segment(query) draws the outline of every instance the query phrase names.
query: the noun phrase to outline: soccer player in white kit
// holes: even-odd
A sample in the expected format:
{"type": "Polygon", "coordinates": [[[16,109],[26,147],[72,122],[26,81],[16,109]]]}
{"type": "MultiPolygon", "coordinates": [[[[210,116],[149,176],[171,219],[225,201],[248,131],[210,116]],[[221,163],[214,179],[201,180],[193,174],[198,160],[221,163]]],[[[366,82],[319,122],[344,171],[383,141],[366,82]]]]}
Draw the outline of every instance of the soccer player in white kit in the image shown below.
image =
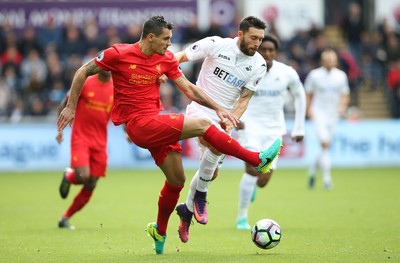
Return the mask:
{"type": "MultiPolygon", "coordinates": [[[[280,43],[275,36],[267,35],[263,39],[258,51],[264,59],[267,65],[266,71],[264,76],[261,80],[258,88],[250,102],[246,111],[240,120],[243,125],[243,129],[239,129],[239,140],[243,146],[249,149],[260,149],[272,143],[277,137],[281,137],[287,133],[284,114],[284,105],[289,92],[294,96],[295,116],[294,125],[291,135],[292,139],[297,142],[302,141],[305,132],[304,128],[306,108],[306,95],[302,84],[297,73],[293,68],[275,60],[280,43]]],[[[251,228],[248,222],[248,209],[250,205],[253,193],[255,193],[256,187],[265,187],[277,165],[277,157],[273,162],[270,171],[264,175],[260,173],[247,163],[245,165],[245,171],[240,182],[239,195],[239,205],[236,223],[236,228],[247,230],[251,228]]]]}
{"type": "Polygon", "coordinates": [[[331,168],[329,150],[332,137],[334,133],[335,125],[340,117],[344,115],[349,102],[349,93],[348,78],[344,71],[337,68],[338,60],[336,52],[330,48],[321,53],[321,62],[322,66],[311,71],[306,78],[305,85],[307,100],[307,115],[312,122],[317,136],[321,146],[321,150],[317,155],[314,161],[309,168],[309,187],[313,189],[315,182],[315,177],[319,167],[322,173],[325,189],[329,191],[332,187],[331,176],[330,172],[331,168]]]}
{"type": "MultiPolygon", "coordinates": [[[[234,38],[221,38],[217,36],[207,37],[192,44],[184,50],[174,55],[181,62],[190,61],[205,58],[200,71],[196,85],[221,106],[232,112],[238,119],[242,116],[260,80],[265,73],[266,63],[257,50],[264,36],[266,24],[256,17],[250,16],[243,19],[239,25],[238,37],[234,38]]],[[[200,137],[199,144],[202,154],[199,168],[192,180],[186,202],[177,206],[176,210],[180,218],[179,235],[182,242],[187,242],[189,237],[189,229],[193,214],[197,222],[205,225],[208,221],[208,216],[206,208],[206,198],[208,187],[216,170],[221,157],[220,153],[206,144],[200,137]]],[[[220,125],[218,117],[214,112],[195,102],[191,102],[186,108],[186,115],[192,117],[202,117],[210,119],[216,126],[220,125]]],[[[281,147],[281,140],[277,139],[270,149],[281,147]]],[[[225,123],[221,123],[221,128],[230,133],[233,127],[227,127],[225,123]]]]}

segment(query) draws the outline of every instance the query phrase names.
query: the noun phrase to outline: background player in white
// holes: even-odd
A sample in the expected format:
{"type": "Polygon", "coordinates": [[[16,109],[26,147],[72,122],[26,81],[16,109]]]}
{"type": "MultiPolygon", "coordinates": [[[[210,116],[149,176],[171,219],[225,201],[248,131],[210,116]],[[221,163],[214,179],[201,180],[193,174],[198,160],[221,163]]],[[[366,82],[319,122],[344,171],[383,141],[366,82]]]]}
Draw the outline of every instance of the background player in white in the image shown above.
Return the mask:
{"type": "MultiPolygon", "coordinates": [[[[265,74],[251,100],[246,111],[242,117],[241,121],[243,128],[239,130],[239,139],[244,147],[251,149],[260,149],[266,145],[270,145],[277,137],[282,137],[287,131],[284,116],[284,105],[289,91],[294,96],[295,116],[294,127],[291,133],[292,139],[298,143],[304,138],[304,127],[306,108],[306,98],[304,89],[297,73],[293,68],[275,60],[279,46],[279,41],[273,35],[267,35],[263,39],[258,51],[265,60],[267,66],[265,74]]],[[[256,190],[256,184],[260,187],[265,187],[276,167],[277,158],[273,161],[270,172],[262,174],[253,169],[250,164],[245,163],[245,171],[240,182],[239,199],[239,207],[236,225],[237,229],[251,229],[247,219],[248,213],[248,208],[251,202],[252,193],[256,190]]]]}
{"type": "MultiPolygon", "coordinates": [[[[266,67],[265,62],[257,50],[264,36],[266,24],[256,17],[250,16],[243,19],[239,25],[238,37],[234,38],[207,37],[192,44],[183,51],[174,55],[181,62],[196,60],[205,58],[196,83],[201,89],[221,106],[232,112],[239,119],[247,107],[248,103],[254,92],[259,81],[265,72],[266,67]]],[[[189,228],[193,214],[199,223],[204,224],[208,223],[208,216],[206,208],[206,198],[208,187],[217,168],[221,155],[218,151],[212,148],[199,137],[199,144],[202,152],[202,156],[199,168],[192,180],[186,202],[177,206],[176,210],[180,218],[179,235],[182,242],[187,242],[189,237],[189,228]]],[[[187,107],[186,116],[208,118],[215,124],[219,124],[218,116],[212,111],[193,101],[187,107]]],[[[227,127],[223,123],[221,128],[230,133],[233,127],[227,127]]],[[[277,148],[282,144],[280,139],[275,142],[277,148]]]]}
{"type": "Polygon", "coordinates": [[[328,49],[322,52],[321,57],[322,66],[311,71],[306,78],[305,82],[305,86],[307,97],[307,114],[314,126],[316,134],[320,142],[321,150],[316,157],[314,162],[311,164],[309,172],[309,187],[313,189],[315,182],[315,178],[318,168],[321,168],[325,189],[330,190],[332,186],[330,170],[331,166],[330,162],[329,149],[335,125],[338,120],[345,112],[349,102],[349,92],[348,79],[345,73],[336,67],[338,62],[337,55],[333,49],[328,49]]]}

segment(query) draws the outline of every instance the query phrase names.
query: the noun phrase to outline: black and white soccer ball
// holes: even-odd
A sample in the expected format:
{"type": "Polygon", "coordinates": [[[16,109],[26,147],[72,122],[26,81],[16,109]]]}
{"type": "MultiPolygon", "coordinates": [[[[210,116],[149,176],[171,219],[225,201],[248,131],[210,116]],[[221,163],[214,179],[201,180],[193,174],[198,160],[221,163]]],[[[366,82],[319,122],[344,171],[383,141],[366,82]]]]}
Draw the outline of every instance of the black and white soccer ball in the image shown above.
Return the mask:
{"type": "Polygon", "coordinates": [[[269,249],[273,248],[278,245],[281,239],[281,229],[278,223],[271,219],[263,219],[256,222],[251,231],[251,238],[255,245],[262,249],[269,249]]]}

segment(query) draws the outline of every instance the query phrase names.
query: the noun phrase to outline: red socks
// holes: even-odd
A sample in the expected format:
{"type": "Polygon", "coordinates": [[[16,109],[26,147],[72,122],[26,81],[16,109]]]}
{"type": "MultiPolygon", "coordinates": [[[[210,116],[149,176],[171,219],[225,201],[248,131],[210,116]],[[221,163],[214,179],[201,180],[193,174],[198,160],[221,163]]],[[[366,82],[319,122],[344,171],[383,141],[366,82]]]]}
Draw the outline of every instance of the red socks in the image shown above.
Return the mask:
{"type": "Polygon", "coordinates": [[[223,153],[229,155],[236,157],[254,166],[258,166],[260,164],[259,153],[257,152],[250,151],[243,147],[234,139],[226,133],[219,130],[215,125],[211,125],[206,131],[203,136],[204,140],[211,144],[214,148],[223,153]]]}
{"type": "Polygon", "coordinates": [[[89,191],[82,187],[81,191],[77,194],[73,202],[66,212],[63,217],[65,218],[69,218],[83,207],[88,203],[93,193],[93,191],[89,191]]]}
{"type": "Polygon", "coordinates": [[[181,186],[174,186],[170,185],[166,180],[165,183],[160,193],[158,201],[158,210],[157,223],[158,227],[157,228],[157,232],[161,235],[165,237],[168,224],[169,218],[176,206],[180,195],[181,190],[183,189],[183,185],[181,186]]]}

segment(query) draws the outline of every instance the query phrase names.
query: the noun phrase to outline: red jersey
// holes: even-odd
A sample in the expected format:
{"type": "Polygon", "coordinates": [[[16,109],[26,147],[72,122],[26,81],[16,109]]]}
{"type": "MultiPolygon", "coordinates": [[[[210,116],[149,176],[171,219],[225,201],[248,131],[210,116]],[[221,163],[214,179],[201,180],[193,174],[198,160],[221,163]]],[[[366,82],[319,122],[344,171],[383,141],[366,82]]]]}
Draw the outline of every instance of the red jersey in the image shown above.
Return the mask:
{"type": "Polygon", "coordinates": [[[111,71],[114,84],[114,106],[112,112],[112,120],[116,126],[128,121],[136,116],[145,116],[158,114],[162,108],[160,97],[160,85],[156,80],[164,73],[169,79],[175,79],[182,75],[179,65],[172,52],[167,50],[164,55],[154,54],[150,56],[145,55],[139,48],[139,42],[133,44],[116,44],[107,49],[94,59],[97,66],[106,71],[111,71]]]}
{"type": "Polygon", "coordinates": [[[72,135],[71,142],[72,144],[81,143],[98,149],[105,148],[107,144],[107,126],[110,119],[111,111],[113,103],[113,83],[112,79],[105,83],[98,80],[98,76],[94,75],[87,78],[82,89],[77,105],[75,117],[72,127],[72,135]]]}

